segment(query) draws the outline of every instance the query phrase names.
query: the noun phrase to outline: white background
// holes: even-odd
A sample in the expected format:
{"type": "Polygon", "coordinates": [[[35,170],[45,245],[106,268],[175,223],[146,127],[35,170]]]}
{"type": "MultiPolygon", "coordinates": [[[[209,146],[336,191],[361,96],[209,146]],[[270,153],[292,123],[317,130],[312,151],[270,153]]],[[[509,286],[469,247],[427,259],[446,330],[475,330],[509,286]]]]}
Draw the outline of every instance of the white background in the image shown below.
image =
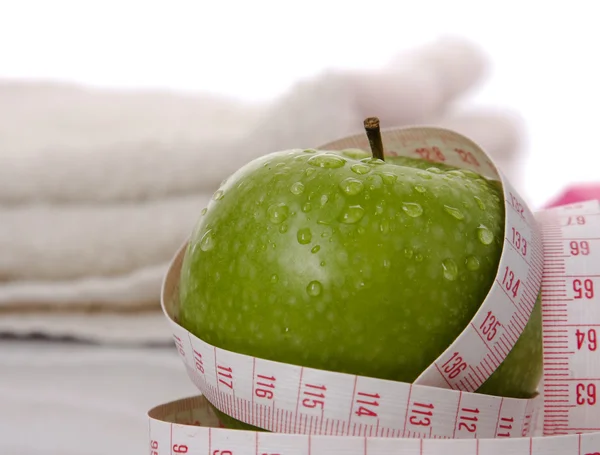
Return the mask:
{"type": "Polygon", "coordinates": [[[600,70],[600,29],[594,1],[575,0],[564,2],[507,1],[497,2],[448,0],[430,1],[352,1],[302,0],[297,2],[256,0],[100,0],[58,1],[0,0],[0,77],[54,78],[104,86],[131,87],[159,87],[180,90],[209,90],[250,99],[266,99],[281,93],[299,78],[315,74],[326,67],[368,67],[385,62],[397,52],[446,34],[464,36],[477,42],[489,53],[493,65],[489,79],[472,95],[472,102],[510,107],[521,114],[527,125],[524,195],[536,206],[544,203],[564,185],[572,181],[597,180],[600,149],[597,138],[600,70]]]}

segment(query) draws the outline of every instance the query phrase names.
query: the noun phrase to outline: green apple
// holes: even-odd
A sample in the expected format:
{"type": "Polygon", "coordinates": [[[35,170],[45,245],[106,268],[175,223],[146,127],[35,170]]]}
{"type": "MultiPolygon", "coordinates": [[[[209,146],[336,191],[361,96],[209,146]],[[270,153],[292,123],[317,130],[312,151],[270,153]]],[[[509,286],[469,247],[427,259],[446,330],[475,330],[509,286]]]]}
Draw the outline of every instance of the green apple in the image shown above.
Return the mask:
{"type": "MultiPolygon", "coordinates": [[[[504,203],[500,185],[472,172],[405,157],[374,158],[362,151],[289,150],[268,154],[245,165],[224,182],[197,222],[184,257],[180,280],[180,324],[196,336],[217,347],[257,357],[315,368],[411,383],[447,348],[472,319],[494,281],[504,240],[504,203]]],[[[506,360],[481,388],[481,393],[523,398],[535,395],[542,370],[541,316],[539,301],[527,327],[506,360]]],[[[250,427],[218,413],[227,427],[242,428],[250,427]]]]}

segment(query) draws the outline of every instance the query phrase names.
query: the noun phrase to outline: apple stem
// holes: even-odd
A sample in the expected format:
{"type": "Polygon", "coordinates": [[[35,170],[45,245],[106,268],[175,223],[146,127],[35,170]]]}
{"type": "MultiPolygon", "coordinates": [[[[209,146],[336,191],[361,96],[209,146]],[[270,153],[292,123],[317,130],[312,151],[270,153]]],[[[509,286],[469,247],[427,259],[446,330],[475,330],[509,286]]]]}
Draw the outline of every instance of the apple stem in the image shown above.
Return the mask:
{"type": "Polygon", "coordinates": [[[384,150],[383,146],[379,119],[376,117],[369,117],[364,120],[364,126],[371,150],[373,157],[384,161],[384,150]]]}

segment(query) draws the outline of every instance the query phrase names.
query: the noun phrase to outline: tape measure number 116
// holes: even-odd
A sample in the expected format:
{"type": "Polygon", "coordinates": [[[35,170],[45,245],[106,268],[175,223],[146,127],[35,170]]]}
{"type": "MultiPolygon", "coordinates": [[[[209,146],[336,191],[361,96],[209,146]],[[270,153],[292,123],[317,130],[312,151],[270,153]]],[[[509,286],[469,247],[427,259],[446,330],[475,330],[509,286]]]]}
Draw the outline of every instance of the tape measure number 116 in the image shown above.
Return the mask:
{"type": "MultiPolygon", "coordinates": [[[[162,304],[189,377],[197,385],[202,395],[158,406],[150,411],[150,455],[168,455],[180,453],[220,455],[313,455],[339,453],[354,455],[410,454],[419,455],[449,454],[480,455],[522,454],[600,455],[600,408],[596,405],[600,378],[600,364],[596,355],[600,325],[600,306],[594,290],[600,283],[600,257],[595,256],[600,239],[600,204],[596,201],[532,213],[486,155],[474,142],[452,131],[436,128],[407,128],[384,131],[382,137],[388,153],[437,160],[502,181],[505,201],[505,240],[495,282],[472,321],[448,348],[411,384],[313,369],[246,356],[210,345],[177,324],[179,274],[187,245],[183,246],[175,256],[163,283],[162,304]],[[541,395],[530,399],[518,399],[474,393],[505,359],[525,327],[541,287],[542,297],[544,368],[541,395]],[[234,418],[266,431],[231,430],[222,427],[211,406],[234,418]]],[[[320,150],[369,149],[365,136],[358,135],[322,146],[320,150]]]]}

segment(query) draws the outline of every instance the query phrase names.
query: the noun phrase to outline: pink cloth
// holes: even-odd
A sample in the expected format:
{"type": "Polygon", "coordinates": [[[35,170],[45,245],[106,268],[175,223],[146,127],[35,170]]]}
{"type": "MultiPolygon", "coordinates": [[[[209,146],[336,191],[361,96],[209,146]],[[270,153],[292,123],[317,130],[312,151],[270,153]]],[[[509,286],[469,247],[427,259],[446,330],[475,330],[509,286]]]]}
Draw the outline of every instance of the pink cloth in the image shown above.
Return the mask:
{"type": "Polygon", "coordinates": [[[555,198],[550,200],[545,206],[547,208],[555,207],[573,203],[594,200],[600,200],[600,183],[582,183],[580,184],[574,184],[567,187],[560,192],[555,198]]]}

